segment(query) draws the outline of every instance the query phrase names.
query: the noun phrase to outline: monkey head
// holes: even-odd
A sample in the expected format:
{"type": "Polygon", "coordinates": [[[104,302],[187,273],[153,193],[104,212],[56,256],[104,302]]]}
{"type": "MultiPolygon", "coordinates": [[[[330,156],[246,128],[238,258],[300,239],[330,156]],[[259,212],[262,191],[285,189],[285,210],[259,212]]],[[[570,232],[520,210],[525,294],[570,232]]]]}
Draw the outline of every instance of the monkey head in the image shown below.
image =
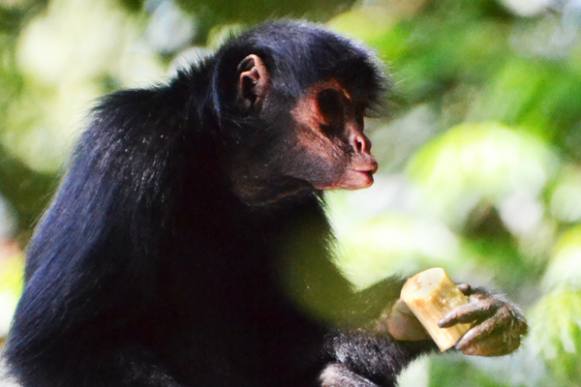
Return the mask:
{"type": "MultiPolygon", "coordinates": [[[[386,82],[370,54],[360,47],[327,31],[313,28],[311,34],[298,41],[293,40],[293,36],[281,36],[281,45],[297,52],[296,56],[270,50],[250,35],[245,39],[250,45],[242,58],[230,59],[230,75],[222,80],[229,88],[223,109],[230,145],[227,150],[228,169],[235,192],[248,201],[272,201],[299,193],[336,189],[357,189],[369,187],[373,182],[373,175],[379,166],[371,153],[371,143],[364,131],[364,118],[368,110],[379,100],[386,82]]],[[[229,53],[238,51],[229,48],[229,53]]]]}

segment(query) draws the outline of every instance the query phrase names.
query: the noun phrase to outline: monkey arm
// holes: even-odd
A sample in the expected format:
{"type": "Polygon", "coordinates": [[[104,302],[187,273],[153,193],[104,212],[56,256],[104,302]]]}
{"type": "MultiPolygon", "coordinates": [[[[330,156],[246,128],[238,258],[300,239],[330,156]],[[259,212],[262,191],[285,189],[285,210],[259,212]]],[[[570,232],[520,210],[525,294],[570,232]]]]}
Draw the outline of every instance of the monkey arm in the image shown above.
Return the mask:
{"type": "Polygon", "coordinates": [[[322,370],[321,376],[324,386],[350,386],[345,380],[350,379],[353,386],[364,386],[367,380],[368,385],[390,386],[394,385],[398,373],[410,362],[420,354],[432,350],[435,346],[431,340],[412,342],[394,340],[381,323],[390,317],[391,308],[398,299],[404,280],[394,277],[387,278],[377,284],[359,292],[354,291],[352,286],[340,272],[331,258],[328,249],[321,241],[327,240],[329,233],[329,226],[320,208],[312,203],[300,208],[294,208],[293,216],[300,212],[301,221],[284,234],[291,237],[278,246],[284,246],[281,269],[284,286],[288,295],[305,311],[323,321],[332,328],[326,339],[323,355],[327,365],[322,370]]]}
{"type": "MultiPolygon", "coordinates": [[[[324,387],[343,386],[393,386],[399,372],[418,356],[436,347],[431,340],[410,342],[393,340],[382,323],[391,316],[384,311],[389,311],[398,298],[401,280],[387,279],[376,285],[361,292],[353,292],[350,285],[340,274],[331,261],[324,261],[311,256],[310,262],[296,262],[291,268],[303,269],[301,274],[294,271],[293,275],[301,278],[305,286],[301,288],[292,287],[292,297],[311,313],[325,320],[329,326],[333,327],[326,337],[323,353],[325,365],[322,370],[321,377],[324,387]]],[[[294,284],[300,283],[295,279],[294,284]]]]}
{"type": "Polygon", "coordinates": [[[360,316],[355,320],[351,318],[348,326],[329,335],[325,349],[330,358],[330,365],[323,371],[321,378],[324,387],[343,386],[394,386],[398,374],[412,361],[423,353],[427,353],[435,349],[435,345],[430,339],[415,341],[399,341],[392,338],[385,327],[391,311],[398,298],[400,289],[403,281],[397,278],[389,278],[377,284],[360,292],[353,293],[344,312],[351,316],[360,316]],[[362,377],[368,384],[354,381],[362,377]],[[344,382],[351,377],[352,385],[344,382]]]}
{"type": "MultiPolygon", "coordinates": [[[[379,386],[388,387],[395,386],[398,374],[412,361],[421,354],[428,352],[434,348],[432,341],[410,342],[394,341],[388,335],[374,334],[364,330],[341,331],[329,336],[326,348],[331,360],[321,375],[322,385],[326,387],[337,386],[351,386],[351,384],[338,383],[338,379],[347,379],[349,374],[353,374],[352,379],[361,378],[368,382],[370,386],[379,386]]],[[[361,386],[356,383],[352,386],[361,386]]]]}

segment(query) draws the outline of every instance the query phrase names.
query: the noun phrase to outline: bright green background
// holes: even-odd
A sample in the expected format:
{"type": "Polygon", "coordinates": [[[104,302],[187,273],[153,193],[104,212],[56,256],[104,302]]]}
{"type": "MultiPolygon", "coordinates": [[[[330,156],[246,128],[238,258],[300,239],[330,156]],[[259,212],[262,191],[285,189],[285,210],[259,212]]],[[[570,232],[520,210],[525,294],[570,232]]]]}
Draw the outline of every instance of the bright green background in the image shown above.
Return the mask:
{"type": "Polygon", "coordinates": [[[402,386],[581,386],[581,132],[581,6],[578,0],[387,0],[353,2],[337,0],[245,1],[131,0],[0,0],[0,335],[4,335],[21,286],[22,252],[32,228],[55,188],[87,112],[98,96],[118,88],[146,86],[169,77],[178,65],[201,58],[233,32],[264,19],[279,16],[301,17],[326,23],[330,28],[369,44],[386,63],[394,80],[388,118],[370,120],[368,126],[381,167],[375,186],[365,191],[335,193],[329,196],[329,210],[338,238],[338,263],[355,286],[365,287],[393,273],[409,274],[434,265],[445,267],[456,279],[501,289],[524,307],[532,329],[521,351],[502,359],[470,358],[455,354],[421,359],[403,377],[402,386]]]}

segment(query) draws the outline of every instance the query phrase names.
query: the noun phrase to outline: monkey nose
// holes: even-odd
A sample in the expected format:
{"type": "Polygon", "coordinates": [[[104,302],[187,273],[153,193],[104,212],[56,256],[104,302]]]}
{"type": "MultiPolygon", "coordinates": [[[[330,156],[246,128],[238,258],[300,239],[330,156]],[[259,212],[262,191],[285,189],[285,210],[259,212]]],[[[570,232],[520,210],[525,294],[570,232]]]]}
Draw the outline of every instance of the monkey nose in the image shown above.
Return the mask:
{"type": "Polygon", "coordinates": [[[350,137],[350,144],[356,153],[361,154],[369,154],[371,147],[371,142],[363,133],[359,132],[357,133],[353,133],[350,137]]]}

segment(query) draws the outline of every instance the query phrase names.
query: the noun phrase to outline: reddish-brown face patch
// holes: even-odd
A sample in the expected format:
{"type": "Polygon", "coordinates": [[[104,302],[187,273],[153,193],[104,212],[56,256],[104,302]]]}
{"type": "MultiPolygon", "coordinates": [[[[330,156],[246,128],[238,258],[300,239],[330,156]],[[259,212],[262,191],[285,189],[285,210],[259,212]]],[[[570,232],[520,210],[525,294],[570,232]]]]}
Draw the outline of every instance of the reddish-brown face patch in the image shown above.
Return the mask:
{"type": "Polygon", "coordinates": [[[303,152],[307,153],[312,160],[317,160],[319,168],[325,169],[324,174],[329,180],[337,180],[348,160],[347,154],[341,148],[339,140],[328,137],[321,128],[327,124],[327,119],[322,113],[318,105],[317,96],[320,91],[331,88],[333,89],[342,90],[340,84],[335,80],[332,80],[324,82],[318,83],[309,88],[302,98],[300,98],[291,113],[297,125],[297,144],[303,152]]]}
{"type": "Polygon", "coordinates": [[[305,125],[311,128],[318,128],[322,125],[327,124],[327,118],[322,113],[317,100],[317,95],[322,91],[328,89],[335,90],[343,95],[347,101],[351,102],[351,96],[341,84],[336,79],[332,79],[327,81],[317,83],[309,88],[302,98],[301,97],[291,112],[297,123],[305,125]]]}
{"type": "Polygon", "coordinates": [[[309,88],[302,98],[300,98],[291,113],[295,121],[300,128],[304,129],[300,135],[299,141],[308,147],[313,145],[313,138],[318,138],[323,144],[332,144],[329,138],[321,129],[324,125],[329,125],[329,117],[325,116],[321,110],[317,97],[322,90],[335,90],[339,93],[344,96],[347,101],[351,102],[351,96],[343,86],[336,79],[332,79],[327,81],[317,83],[309,88]]]}

